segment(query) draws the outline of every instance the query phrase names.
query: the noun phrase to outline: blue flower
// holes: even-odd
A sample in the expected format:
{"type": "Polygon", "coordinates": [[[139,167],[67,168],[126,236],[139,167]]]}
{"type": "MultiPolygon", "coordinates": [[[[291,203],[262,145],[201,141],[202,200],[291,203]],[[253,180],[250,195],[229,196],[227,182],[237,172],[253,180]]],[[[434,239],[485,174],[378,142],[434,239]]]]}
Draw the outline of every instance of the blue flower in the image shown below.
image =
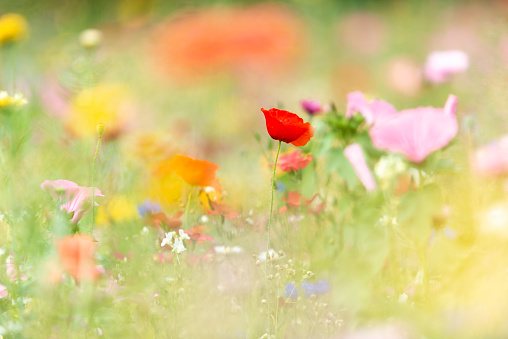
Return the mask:
{"type": "Polygon", "coordinates": [[[320,295],[329,292],[331,288],[329,284],[326,280],[320,280],[316,283],[309,283],[306,281],[302,281],[301,285],[305,292],[306,296],[316,295],[320,295]]]}
{"type": "Polygon", "coordinates": [[[286,187],[283,183],[279,182],[275,182],[277,183],[275,185],[278,192],[283,193],[285,190],[286,192],[286,187]]]}
{"type": "Polygon", "coordinates": [[[298,297],[298,291],[296,286],[293,282],[286,284],[284,296],[289,299],[294,300],[295,302],[298,297]]]}
{"type": "Polygon", "coordinates": [[[141,204],[137,206],[138,211],[139,215],[143,218],[147,216],[148,215],[158,213],[162,211],[161,207],[157,202],[153,202],[148,199],[141,204]]]}

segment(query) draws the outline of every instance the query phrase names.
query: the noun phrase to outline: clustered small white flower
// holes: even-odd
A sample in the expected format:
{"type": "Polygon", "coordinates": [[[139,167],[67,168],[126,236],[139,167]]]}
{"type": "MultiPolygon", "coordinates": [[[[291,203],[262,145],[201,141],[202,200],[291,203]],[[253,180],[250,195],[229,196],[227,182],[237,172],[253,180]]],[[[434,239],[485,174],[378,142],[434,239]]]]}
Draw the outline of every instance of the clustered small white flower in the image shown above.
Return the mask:
{"type": "Polygon", "coordinates": [[[407,171],[407,165],[400,156],[392,154],[384,156],[379,160],[375,166],[374,170],[375,176],[379,179],[382,189],[386,189],[393,181],[398,176],[403,173],[407,171]]]}
{"type": "Polygon", "coordinates": [[[186,250],[186,249],[183,243],[183,239],[185,239],[189,240],[190,238],[181,228],[178,233],[174,232],[169,232],[165,234],[165,238],[163,239],[161,243],[161,247],[164,247],[165,245],[169,245],[172,247],[172,251],[178,253],[178,254],[186,250]]]}

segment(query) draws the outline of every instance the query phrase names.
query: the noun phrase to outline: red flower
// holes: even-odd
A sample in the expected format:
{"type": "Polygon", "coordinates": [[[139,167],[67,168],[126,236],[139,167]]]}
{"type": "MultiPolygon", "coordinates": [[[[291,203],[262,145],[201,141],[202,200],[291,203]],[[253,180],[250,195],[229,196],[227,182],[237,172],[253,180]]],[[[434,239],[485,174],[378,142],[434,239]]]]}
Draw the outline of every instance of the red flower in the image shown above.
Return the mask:
{"type": "Polygon", "coordinates": [[[278,166],[282,171],[286,172],[297,171],[306,167],[314,157],[311,155],[302,155],[300,149],[291,153],[280,156],[278,166]]]}
{"type": "Polygon", "coordinates": [[[292,144],[295,146],[303,146],[307,144],[310,139],[314,134],[314,130],[310,123],[304,122],[302,118],[295,114],[287,111],[274,108],[267,110],[261,109],[265,117],[267,130],[272,139],[292,144]]]}
{"type": "Polygon", "coordinates": [[[211,201],[210,202],[210,203],[212,210],[209,211],[209,214],[218,215],[220,215],[229,219],[233,219],[237,218],[241,216],[241,214],[234,210],[231,206],[224,204],[211,201]]]}

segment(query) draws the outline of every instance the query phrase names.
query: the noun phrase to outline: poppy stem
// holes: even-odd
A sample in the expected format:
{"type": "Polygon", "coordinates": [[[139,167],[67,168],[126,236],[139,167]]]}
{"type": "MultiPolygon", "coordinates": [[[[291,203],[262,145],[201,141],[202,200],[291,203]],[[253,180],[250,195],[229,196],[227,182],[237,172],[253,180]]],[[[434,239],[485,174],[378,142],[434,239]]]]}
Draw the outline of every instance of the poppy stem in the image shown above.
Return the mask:
{"type": "Polygon", "coordinates": [[[186,206],[185,215],[185,221],[186,229],[190,229],[189,221],[188,217],[189,213],[191,199],[193,190],[193,186],[192,185],[189,193],[187,202],[186,206]]]}
{"type": "Polygon", "coordinates": [[[95,170],[96,162],[98,155],[102,138],[103,130],[104,130],[104,126],[102,124],[102,129],[99,128],[100,126],[98,125],[98,140],[95,154],[92,167],[92,229],[91,231],[93,236],[93,234],[95,223],[95,170]]]}
{"type": "Polygon", "coordinates": [[[275,183],[275,179],[277,163],[280,150],[282,141],[279,141],[278,147],[274,164],[272,180],[271,189],[271,194],[270,211],[269,218],[267,226],[267,246],[265,262],[265,278],[267,290],[267,296],[266,301],[267,299],[268,321],[268,329],[270,328],[269,324],[270,320],[270,310],[269,306],[268,287],[269,287],[268,280],[268,262],[270,258],[269,249],[270,251],[270,240],[271,224],[273,208],[273,200],[275,183]]]}

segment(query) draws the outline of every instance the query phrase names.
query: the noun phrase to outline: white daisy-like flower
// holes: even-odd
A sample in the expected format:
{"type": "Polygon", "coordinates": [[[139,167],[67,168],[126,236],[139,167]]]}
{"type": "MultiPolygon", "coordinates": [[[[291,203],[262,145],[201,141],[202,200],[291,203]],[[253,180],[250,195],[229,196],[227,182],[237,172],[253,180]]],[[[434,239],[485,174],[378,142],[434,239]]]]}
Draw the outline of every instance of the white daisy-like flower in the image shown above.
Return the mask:
{"type": "Polygon", "coordinates": [[[184,232],[184,230],[180,229],[179,231],[179,235],[181,239],[185,239],[190,240],[190,239],[189,235],[184,232]]]}
{"type": "Polygon", "coordinates": [[[182,238],[175,238],[175,240],[173,246],[173,252],[182,253],[180,252],[186,251],[186,249],[183,243],[183,242],[182,238]]]}

